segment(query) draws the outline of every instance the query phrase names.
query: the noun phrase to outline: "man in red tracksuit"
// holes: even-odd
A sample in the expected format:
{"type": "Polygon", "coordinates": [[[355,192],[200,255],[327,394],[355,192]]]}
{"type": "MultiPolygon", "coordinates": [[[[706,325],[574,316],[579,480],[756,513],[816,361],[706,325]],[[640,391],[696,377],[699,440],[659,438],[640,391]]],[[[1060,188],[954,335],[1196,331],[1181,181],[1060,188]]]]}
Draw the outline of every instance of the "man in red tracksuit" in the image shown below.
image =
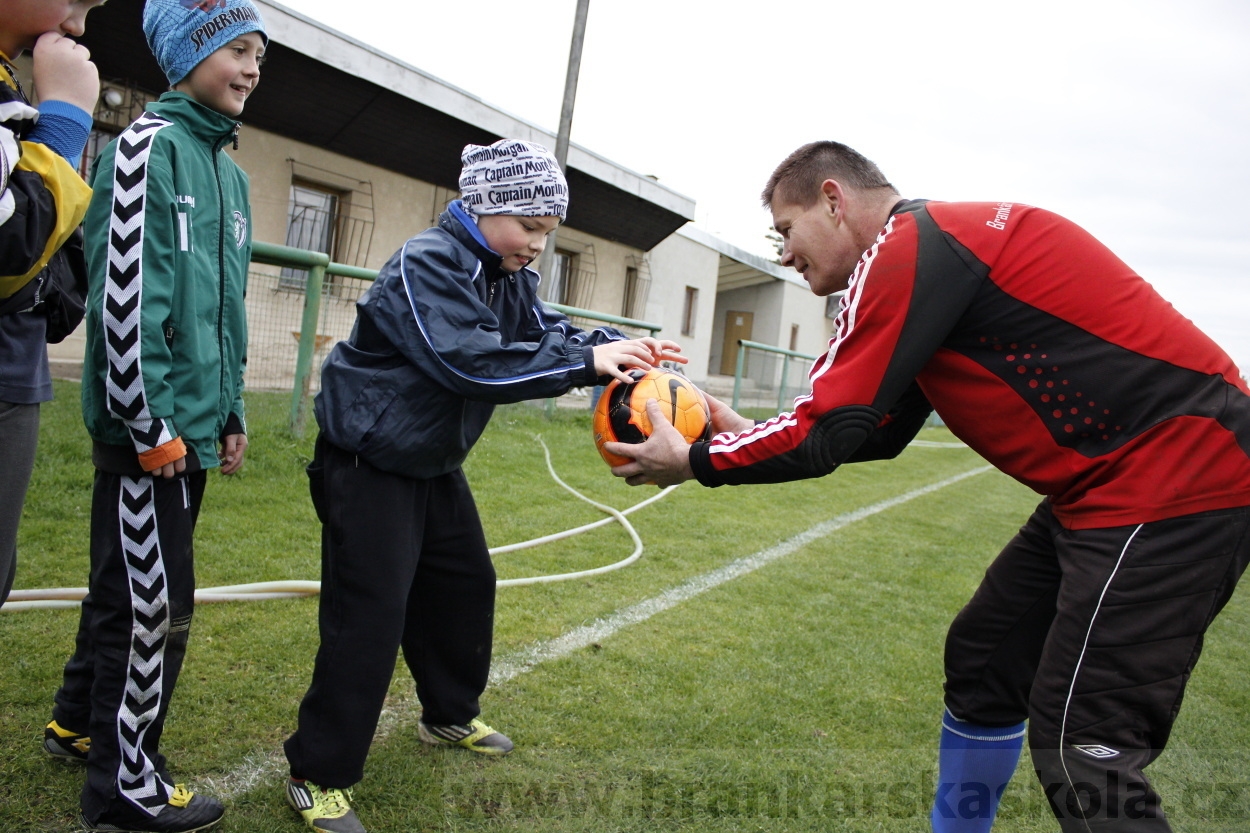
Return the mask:
{"type": "Polygon", "coordinates": [[[948,633],[939,781],[930,821],[938,833],[989,830],[1027,731],[1033,764],[1063,831],[1162,831],[1171,829],[1143,769],[1163,750],[1208,626],[1230,596],[1250,557],[1250,394],[1229,356],[1098,241],[1076,225],[1042,209],[1011,203],[949,203],[903,200],[874,164],[843,144],[819,141],[800,148],[775,170],[762,196],[786,245],[782,262],[801,272],[817,296],[846,289],[829,346],[810,371],[811,390],[796,399],[794,410],[757,425],[713,400],[714,439],[687,447],[675,431],[659,429],[646,444],[607,447],[635,461],[613,470],[632,484],[672,484],[694,477],[707,486],[778,482],[826,475],[842,463],[891,457],[903,449],[935,408],[952,432],[1003,471],[1047,497],[1001,553],[948,633]]]}

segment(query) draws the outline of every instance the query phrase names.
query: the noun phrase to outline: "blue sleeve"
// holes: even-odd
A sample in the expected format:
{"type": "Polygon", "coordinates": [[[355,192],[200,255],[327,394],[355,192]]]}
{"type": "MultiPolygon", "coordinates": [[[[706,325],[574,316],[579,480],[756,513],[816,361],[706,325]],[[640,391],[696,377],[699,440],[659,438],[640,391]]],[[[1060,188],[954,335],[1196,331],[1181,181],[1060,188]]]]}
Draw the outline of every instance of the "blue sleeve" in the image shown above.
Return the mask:
{"type": "Polygon", "coordinates": [[[93,124],[92,116],[81,108],[63,101],[52,100],[39,103],[39,119],[26,140],[46,145],[69,162],[77,170],[93,124]]]}

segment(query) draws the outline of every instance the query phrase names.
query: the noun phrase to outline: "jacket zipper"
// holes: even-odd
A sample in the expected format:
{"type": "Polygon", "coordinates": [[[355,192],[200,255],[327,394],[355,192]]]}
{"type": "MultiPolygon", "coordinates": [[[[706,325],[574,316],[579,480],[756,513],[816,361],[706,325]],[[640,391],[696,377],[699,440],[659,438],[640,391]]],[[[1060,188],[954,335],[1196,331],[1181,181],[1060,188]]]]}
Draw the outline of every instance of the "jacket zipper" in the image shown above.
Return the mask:
{"type": "MultiPolygon", "coordinates": [[[[236,122],[231,138],[221,141],[216,147],[213,153],[213,163],[215,182],[218,194],[218,223],[219,227],[218,248],[219,288],[217,326],[217,351],[223,357],[219,364],[219,402],[224,395],[226,388],[226,362],[224,358],[224,308],[226,300],[225,237],[226,230],[224,196],[220,175],[218,155],[222,152],[227,141],[232,141],[234,148],[238,148],[238,134],[241,124],[236,122]]],[[[216,427],[216,433],[220,434],[224,424],[216,427]]]]}

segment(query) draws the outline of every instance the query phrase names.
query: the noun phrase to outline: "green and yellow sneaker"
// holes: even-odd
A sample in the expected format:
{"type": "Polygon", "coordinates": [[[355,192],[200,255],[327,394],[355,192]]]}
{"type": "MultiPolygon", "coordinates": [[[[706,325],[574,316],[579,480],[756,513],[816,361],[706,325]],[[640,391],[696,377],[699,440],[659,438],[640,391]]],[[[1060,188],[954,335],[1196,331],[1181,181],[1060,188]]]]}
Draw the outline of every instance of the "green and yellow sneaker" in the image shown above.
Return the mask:
{"type": "Polygon", "coordinates": [[[64,760],[81,763],[86,763],[91,743],[91,738],[63,728],[54,719],[45,729],[43,748],[49,755],[64,760]]]}
{"type": "Polygon", "coordinates": [[[350,805],[351,789],[325,789],[310,781],[290,778],[286,790],[287,802],[302,816],[307,826],[318,833],[367,833],[350,805]]]}
{"type": "Polygon", "coordinates": [[[509,738],[493,729],[475,717],[467,726],[454,724],[438,725],[429,724],[419,721],[418,726],[419,738],[424,743],[432,745],[452,745],[461,747],[480,754],[498,756],[505,755],[515,748],[509,738]]]}

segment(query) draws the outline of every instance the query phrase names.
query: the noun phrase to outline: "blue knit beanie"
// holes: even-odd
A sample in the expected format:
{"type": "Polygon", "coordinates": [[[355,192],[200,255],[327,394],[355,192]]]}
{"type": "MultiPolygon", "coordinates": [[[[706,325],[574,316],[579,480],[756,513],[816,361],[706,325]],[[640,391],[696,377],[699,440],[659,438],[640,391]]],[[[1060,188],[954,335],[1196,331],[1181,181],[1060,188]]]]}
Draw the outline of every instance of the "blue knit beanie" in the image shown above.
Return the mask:
{"type": "Polygon", "coordinates": [[[146,0],[143,16],[143,29],[149,46],[172,87],[184,79],[198,64],[215,51],[241,35],[255,31],[268,43],[260,13],[250,0],[146,0]]]}

